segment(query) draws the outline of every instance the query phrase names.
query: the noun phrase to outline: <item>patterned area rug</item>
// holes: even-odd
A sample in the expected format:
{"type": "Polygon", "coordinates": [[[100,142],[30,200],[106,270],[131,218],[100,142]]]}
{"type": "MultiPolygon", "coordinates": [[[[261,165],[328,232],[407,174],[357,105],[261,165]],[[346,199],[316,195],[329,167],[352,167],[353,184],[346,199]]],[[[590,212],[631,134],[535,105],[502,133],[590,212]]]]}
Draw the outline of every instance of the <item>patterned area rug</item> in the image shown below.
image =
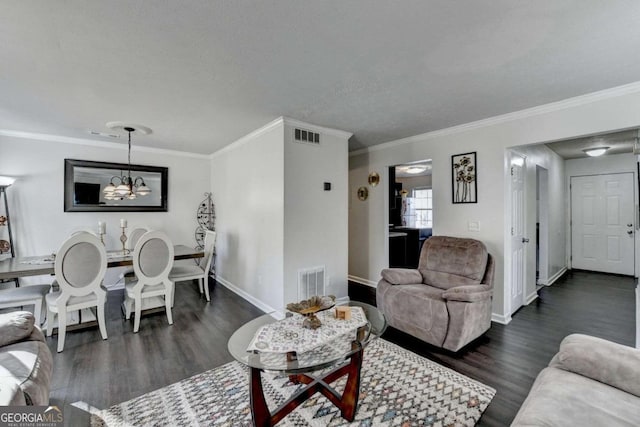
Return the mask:
{"type": "MultiPolygon", "coordinates": [[[[341,417],[338,409],[321,395],[317,394],[284,418],[277,426],[308,426],[471,426],[475,425],[495,394],[495,390],[382,339],[377,339],[365,349],[361,378],[361,393],[355,422],[349,423],[341,417]]],[[[227,364],[93,414],[92,426],[196,426],[252,426],[248,390],[248,369],[236,361],[227,364]]],[[[271,410],[280,405],[300,387],[289,382],[288,377],[263,374],[265,396],[271,410]]],[[[346,376],[332,385],[342,392],[346,376]]]]}

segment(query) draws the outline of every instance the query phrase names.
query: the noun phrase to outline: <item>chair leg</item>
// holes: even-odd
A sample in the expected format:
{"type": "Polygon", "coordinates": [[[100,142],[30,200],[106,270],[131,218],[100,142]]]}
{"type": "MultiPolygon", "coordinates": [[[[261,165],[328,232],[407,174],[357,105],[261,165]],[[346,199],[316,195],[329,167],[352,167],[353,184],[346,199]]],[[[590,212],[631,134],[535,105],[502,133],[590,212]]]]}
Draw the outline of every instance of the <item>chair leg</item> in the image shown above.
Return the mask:
{"type": "Polygon", "coordinates": [[[132,311],[132,306],[133,300],[127,296],[125,294],[124,306],[125,304],[125,319],[128,320],[130,319],[132,311]]]}
{"type": "Polygon", "coordinates": [[[171,284],[168,295],[165,295],[165,300],[168,297],[171,303],[171,307],[173,308],[175,301],[175,282],[171,282],[171,284]]]}
{"type": "Polygon", "coordinates": [[[206,277],[202,279],[202,281],[204,289],[205,296],[207,301],[209,302],[210,300],[209,281],[209,280],[208,276],[204,276],[206,277]]]}
{"type": "Polygon", "coordinates": [[[53,325],[55,318],[55,313],[50,310],[48,306],[47,309],[47,330],[46,332],[48,337],[51,337],[53,332],[53,325]]]}
{"type": "Polygon", "coordinates": [[[199,291],[201,295],[204,291],[204,279],[202,278],[197,280],[199,281],[199,291]]]}
{"type": "Polygon", "coordinates": [[[98,300],[97,311],[97,318],[100,331],[103,340],[107,340],[107,335],[105,317],[105,303],[106,302],[98,300]]]}
{"type": "MultiPolygon", "coordinates": [[[[173,298],[170,294],[165,297],[166,317],[167,315],[168,324],[171,325],[173,324],[172,311],[172,304],[173,298]]],[[[170,289],[169,292],[171,292],[170,289]]]]}
{"type": "Polygon", "coordinates": [[[60,310],[58,314],[58,337],[57,352],[62,352],[64,347],[66,332],[67,318],[67,314],[66,310],[60,310]]]}
{"type": "Polygon", "coordinates": [[[138,295],[136,295],[134,303],[134,328],[133,333],[137,333],[139,329],[141,316],[141,297],[138,295]]]}
{"type": "Polygon", "coordinates": [[[39,328],[41,325],[42,305],[42,298],[40,298],[34,301],[34,313],[35,323],[39,328]]]}

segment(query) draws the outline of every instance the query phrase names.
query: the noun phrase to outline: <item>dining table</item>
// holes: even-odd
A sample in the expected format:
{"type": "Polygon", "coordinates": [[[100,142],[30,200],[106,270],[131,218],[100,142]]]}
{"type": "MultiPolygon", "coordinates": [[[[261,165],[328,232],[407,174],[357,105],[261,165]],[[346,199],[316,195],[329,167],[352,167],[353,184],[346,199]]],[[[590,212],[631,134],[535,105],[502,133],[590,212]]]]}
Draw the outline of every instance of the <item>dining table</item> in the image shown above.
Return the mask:
{"type": "MultiPolygon", "coordinates": [[[[14,279],[23,277],[54,274],[55,273],[54,266],[55,258],[52,254],[41,256],[31,256],[5,259],[7,260],[0,261],[0,279],[14,279]]],[[[133,265],[133,252],[125,251],[121,250],[107,250],[108,268],[129,266],[133,265]]],[[[204,253],[202,250],[189,247],[185,245],[174,245],[174,260],[196,259],[204,257],[204,253]]]]}

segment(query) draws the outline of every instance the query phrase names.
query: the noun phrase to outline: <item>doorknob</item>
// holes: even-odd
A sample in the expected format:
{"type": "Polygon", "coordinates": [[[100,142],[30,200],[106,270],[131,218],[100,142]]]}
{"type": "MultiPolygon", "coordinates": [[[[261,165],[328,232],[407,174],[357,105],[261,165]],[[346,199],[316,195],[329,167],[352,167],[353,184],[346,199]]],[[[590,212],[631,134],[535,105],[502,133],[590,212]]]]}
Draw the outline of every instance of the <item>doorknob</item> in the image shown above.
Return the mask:
{"type": "Polygon", "coordinates": [[[529,241],[529,239],[527,238],[522,238],[522,243],[528,243],[529,241]]]}
{"type": "Polygon", "coordinates": [[[632,223],[628,223],[627,225],[628,227],[632,227],[634,225],[632,223]]]}
{"type": "Polygon", "coordinates": [[[632,235],[633,233],[633,231],[632,230],[628,230],[627,233],[627,234],[632,235]]]}

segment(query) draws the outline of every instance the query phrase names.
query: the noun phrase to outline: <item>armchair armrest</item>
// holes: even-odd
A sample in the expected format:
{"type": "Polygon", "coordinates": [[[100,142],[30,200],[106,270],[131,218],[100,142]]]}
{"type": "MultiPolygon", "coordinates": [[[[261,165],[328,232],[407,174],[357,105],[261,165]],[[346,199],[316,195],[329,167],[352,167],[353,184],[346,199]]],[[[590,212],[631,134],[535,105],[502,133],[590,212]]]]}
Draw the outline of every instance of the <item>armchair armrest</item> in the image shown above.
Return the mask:
{"type": "Polygon", "coordinates": [[[564,338],[561,343],[559,351],[550,362],[549,366],[561,369],[587,377],[640,397],[640,350],[602,339],[590,336],[578,334],[573,334],[564,338]]]}
{"type": "Polygon", "coordinates": [[[492,290],[491,286],[485,285],[466,285],[451,288],[442,293],[442,298],[446,300],[469,302],[481,301],[492,297],[492,290]]]}
{"type": "Polygon", "coordinates": [[[398,285],[419,284],[423,282],[422,274],[416,269],[411,269],[393,268],[391,269],[383,269],[381,273],[383,279],[389,283],[393,285],[398,285]]]}

